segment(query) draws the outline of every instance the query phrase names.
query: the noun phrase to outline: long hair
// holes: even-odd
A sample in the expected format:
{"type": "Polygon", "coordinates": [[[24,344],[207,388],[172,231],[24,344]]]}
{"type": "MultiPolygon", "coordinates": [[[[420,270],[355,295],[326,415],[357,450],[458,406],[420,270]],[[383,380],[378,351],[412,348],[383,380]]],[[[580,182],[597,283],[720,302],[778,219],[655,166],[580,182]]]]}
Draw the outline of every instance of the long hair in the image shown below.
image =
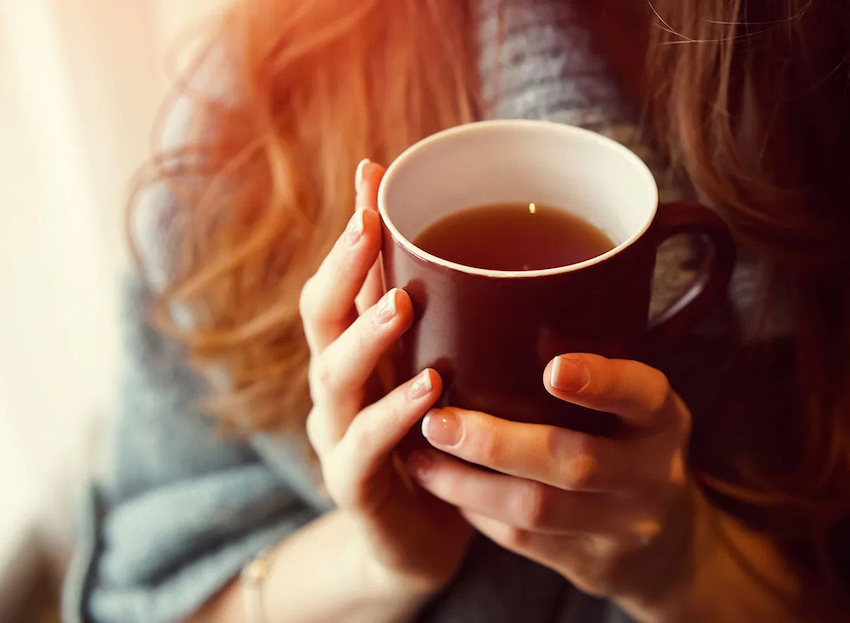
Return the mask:
{"type": "MultiPolygon", "coordinates": [[[[656,0],[653,5],[657,22],[652,35],[648,82],[657,133],[675,165],[683,168],[703,196],[722,212],[743,244],[750,246],[782,285],[792,307],[794,345],[782,355],[790,360],[796,390],[781,399],[793,398],[779,422],[767,405],[782,388],[778,377],[764,384],[759,403],[749,405],[746,413],[727,412],[748,420],[753,433],[770,439],[775,469],[747,479],[762,484],[756,492],[696,471],[697,477],[708,489],[763,510],[762,517],[780,532],[788,547],[816,567],[828,569],[841,557],[850,556],[846,535],[850,529],[850,273],[850,255],[846,241],[850,231],[850,207],[846,188],[850,167],[850,108],[847,97],[850,50],[850,3],[834,1],[656,0]]],[[[703,452],[716,455],[720,449],[712,443],[703,452]]]]}
{"type": "MultiPolygon", "coordinates": [[[[208,406],[230,429],[302,429],[309,406],[307,382],[308,353],[298,311],[299,292],[341,231],[354,208],[353,171],[362,157],[387,164],[412,143],[441,129],[476,119],[477,81],[472,64],[474,41],[466,34],[473,31],[472,15],[463,2],[407,0],[238,0],[222,20],[211,49],[195,64],[209,74],[209,63],[224,51],[232,66],[214,69],[235,73],[234,94],[226,101],[204,98],[190,80],[183,81],[174,97],[192,97],[196,112],[185,145],[157,155],[136,184],[140,193],[152,178],[166,182],[175,201],[169,220],[186,224],[172,253],[169,284],[158,294],[155,315],[157,325],[183,342],[196,369],[214,377],[208,406]],[[193,323],[190,329],[173,323],[175,305],[190,311],[193,323]]],[[[134,219],[126,219],[132,239],[134,219]]]]}
{"type": "MultiPolygon", "coordinates": [[[[214,38],[234,59],[238,104],[198,100],[194,126],[185,146],[156,156],[149,173],[170,185],[176,201],[171,218],[183,223],[168,285],[158,294],[157,325],[182,341],[199,371],[226,370],[227,385],[217,384],[210,406],[223,422],[240,428],[301,430],[309,405],[306,377],[308,354],[296,306],[301,286],[317,266],[353,210],[352,172],[361,157],[387,163],[413,142],[436,131],[477,118],[482,108],[476,66],[476,17],[470,3],[455,0],[237,0],[214,38]],[[192,326],[176,326],[171,318],[175,304],[192,310],[192,326]]],[[[656,122],[656,136],[675,166],[685,171],[705,199],[721,210],[737,234],[786,283],[795,307],[794,351],[798,402],[787,428],[795,436],[795,464],[779,478],[761,478],[761,490],[698,473],[701,484],[719,495],[802,518],[794,538],[812,545],[815,566],[831,566],[829,547],[838,525],[850,515],[850,302],[847,289],[850,267],[844,241],[850,231],[845,186],[850,167],[850,109],[845,102],[850,44],[850,6],[846,2],[798,0],[655,0],[647,11],[650,38],[645,90],[656,122]]]]}

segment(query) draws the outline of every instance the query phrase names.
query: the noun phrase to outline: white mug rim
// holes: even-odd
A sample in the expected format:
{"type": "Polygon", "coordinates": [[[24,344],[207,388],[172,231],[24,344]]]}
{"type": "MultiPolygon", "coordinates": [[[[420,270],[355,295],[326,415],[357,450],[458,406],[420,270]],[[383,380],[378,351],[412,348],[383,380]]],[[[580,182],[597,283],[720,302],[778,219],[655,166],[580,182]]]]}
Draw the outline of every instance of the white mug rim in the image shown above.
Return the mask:
{"type": "Polygon", "coordinates": [[[576,272],[601,263],[621,253],[639,240],[647,233],[657,213],[659,198],[657,183],[648,166],[634,152],[614,140],[587,129],[549,121],[525,120],[489,120],[468,123],[444,130],[431,135],[409,147],[393,161],[385,173],[378,191],[378,210],[382,220],[394,240],[401,244],[407,252],[427,262],[455,271],[478,276],[500,279],[534,278],[576,272]],[[620,155],[640,170],[649,181],[653,193],[652,206],[646,220],[638,230],[608,252],[582,262],[548,269],[510,271],[478,268],[445,260],[421,249],[399,231],[389,214],[387,203],[389,188],[398,172],[410,158],[434,143],[449,137],[508,127],[546,127],[555,132],[594,141],[620,155]]]}

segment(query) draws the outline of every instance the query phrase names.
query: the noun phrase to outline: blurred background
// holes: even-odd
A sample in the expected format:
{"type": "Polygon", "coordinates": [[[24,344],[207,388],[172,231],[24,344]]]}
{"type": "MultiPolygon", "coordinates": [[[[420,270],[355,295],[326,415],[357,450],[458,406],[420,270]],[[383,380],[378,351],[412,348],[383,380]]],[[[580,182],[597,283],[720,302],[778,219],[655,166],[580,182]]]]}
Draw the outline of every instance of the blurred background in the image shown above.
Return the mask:
{"type": "Polygon", "coordinates": [[[112,406],[118,348],[117,294],[120,277],[129,265],[121,231],[122,213],[132,174],[150,152],[150,135],[156,112],[182,59],[190,57],[194,41],[227,0],[0,0],[0,313],[0,554],[0,622],[55,621],[58,586],[73,545],[72,528],[75,497],[83,481],[97,469],[98,441],[112,406]]]}

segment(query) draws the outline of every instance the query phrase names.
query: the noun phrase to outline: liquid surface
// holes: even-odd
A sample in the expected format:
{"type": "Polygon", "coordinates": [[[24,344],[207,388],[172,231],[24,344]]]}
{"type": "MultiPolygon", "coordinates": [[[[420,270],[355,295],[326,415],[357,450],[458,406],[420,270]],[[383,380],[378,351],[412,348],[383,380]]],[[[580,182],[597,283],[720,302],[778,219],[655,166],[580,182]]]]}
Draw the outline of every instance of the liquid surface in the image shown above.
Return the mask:
{"type": "Polygon", "coordinates": [[[466,208],[436,221],[414,238],[413,243],[421,249],[445,260],[476,268],[509,271],[549,269],[582,262],[605,253],[616,246],[607,235],[590,223],[559,208],[531,203],[512,202],[466,208]]]}

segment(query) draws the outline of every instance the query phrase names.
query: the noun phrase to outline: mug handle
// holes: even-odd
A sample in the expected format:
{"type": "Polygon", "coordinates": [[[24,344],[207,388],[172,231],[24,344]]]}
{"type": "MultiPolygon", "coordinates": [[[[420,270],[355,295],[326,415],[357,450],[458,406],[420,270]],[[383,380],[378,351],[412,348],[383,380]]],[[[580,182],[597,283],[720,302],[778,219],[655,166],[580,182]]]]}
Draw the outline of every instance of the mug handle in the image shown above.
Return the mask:
{"type": "Polygon", "coordinates": [[[680,337],[726,295],[736,260],[736,246],[728,226],[713,210],[699,204],[684,202],[672,202],[659,204],[655,225],[656,249],[667,239],[680,233],[699,235],[707,239],[710,250],[693,282],[681,295],[650,321],[647,333],[648,342],[655,344],[670,342],[680,337]]]}

